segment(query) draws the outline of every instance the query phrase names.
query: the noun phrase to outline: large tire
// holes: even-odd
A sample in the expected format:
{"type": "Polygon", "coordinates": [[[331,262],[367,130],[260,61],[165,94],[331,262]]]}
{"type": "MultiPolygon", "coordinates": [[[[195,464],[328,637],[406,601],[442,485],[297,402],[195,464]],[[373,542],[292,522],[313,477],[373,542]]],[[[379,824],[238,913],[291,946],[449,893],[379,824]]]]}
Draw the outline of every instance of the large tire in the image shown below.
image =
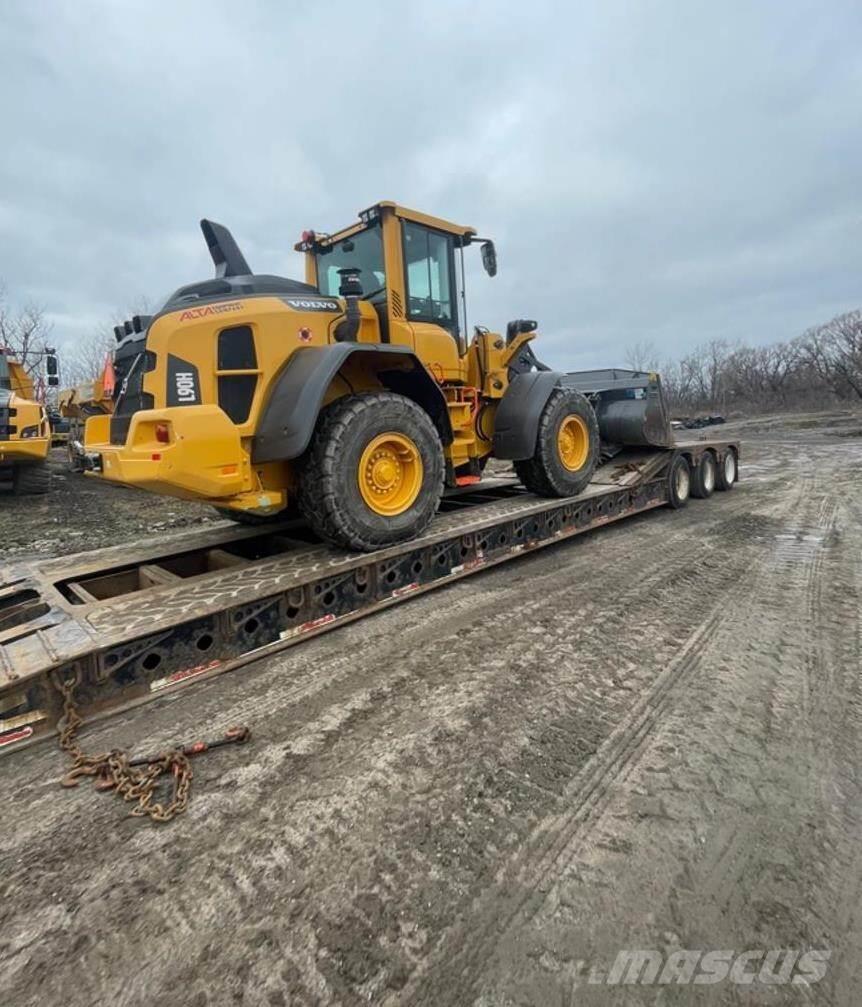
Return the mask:
{"type": "Polygon", "coordinates": [[[580,392],[570,388],[557,387],[553,390],[541,414],[533,458],[513,462],[515,470],[520,480],[529,491],[544,497],[564,497],[576,495],[584,490],[589,483],[599,459],[600,447],[599,426],[592,406],[580,392]]]}
{"type": "Polygon", "coordinates": [[[353,395],[337,400],[320,413],[310,447],[298,464],[300,509],[313,529],[325,540],[354,550],[369,551],[411,539],[423,532],[436,512],[443,491],[444,461],[441,437],[427,413],[413,401],[396,393],[383,392],[353,395]]]}
{"type": "Polygon", "coordinates": [[[717,467],[714,455],[709,451],[704,451],[691,474],[691,495],[696,498],[705,499],[711,497],[716,487],[717,467]]]}
{"type": "Polygon", "coordinates": [[[42,462],[37,464],[15,465],[12,482],[13,492],[17,495],[40,495],[48,493],[51,488],[51,473],[46,463],[42,462]]]}

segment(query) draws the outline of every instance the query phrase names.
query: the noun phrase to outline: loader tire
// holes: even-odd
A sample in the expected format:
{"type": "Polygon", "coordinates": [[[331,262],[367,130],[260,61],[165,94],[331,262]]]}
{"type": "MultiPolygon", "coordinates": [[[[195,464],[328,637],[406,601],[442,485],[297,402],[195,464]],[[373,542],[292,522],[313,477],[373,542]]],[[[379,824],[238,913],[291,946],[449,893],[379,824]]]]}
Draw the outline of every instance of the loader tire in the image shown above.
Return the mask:
{"type": "Polygon", "coordinates": [[[718,468],[716,480],[716,489],[720,491],[728,491],[732,489],[738,478],[738,463],[736,455],[732,449],[728,449],[718,468]]]}
{"type": "Polygon", "coordinates": [[[337,400],[320,413],[310,447],[299,463],[299,506],[308,523],[324,540],[353,550],[369,551],[411,539],[422,533],[435,514],[443,491],[444,461],[441,438],[428,413],[410,399],[391,392],[356,394],[337,400]]]}
{"type": "Polygon", "coordinates": [[[691,487],[691,495],[696,498],[705,499],[711,497],[716,487],[717,467],[714,455],[709,451],[704,451],[692,472],[691,487]]]}
{"type": "Polygon", "coordinates": [[[573,496],[583,491],[590,482],[599,457],[600,446],[598,422],[591,404],[582,394],[574,389],[558,387],[553,390],[540,417],[533,458],[514,461],[515,472],[528,491],[544,497],[560,497],[573,496]]]}
{"type": "Polygon", "coordinates": [[[40,463],[14,466],[12,486],[14,494],[21,496],[47,494],[51,488],[51,473],[46,463],[40,463]]]}

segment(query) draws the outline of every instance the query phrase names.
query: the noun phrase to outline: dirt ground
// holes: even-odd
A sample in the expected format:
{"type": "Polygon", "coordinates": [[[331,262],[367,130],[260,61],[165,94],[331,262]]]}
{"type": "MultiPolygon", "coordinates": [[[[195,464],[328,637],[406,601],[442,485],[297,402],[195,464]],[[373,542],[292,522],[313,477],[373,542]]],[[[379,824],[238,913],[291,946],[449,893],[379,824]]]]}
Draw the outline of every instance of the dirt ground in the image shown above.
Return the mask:
{"type": "Polygon", "coordinates": [[[48,463],[52,472],[52,492],[43,496],[19,497],[0,490],[0,560],[30,556],[53,556],[70,554],[166,531],[198,526],[221,519],[211,507],[152,496],[130,488],[109,484],[71,472],[67,466],[65,448],[53,448],[48,463]]]}
{"type": "MultiPolygon", "coordinates": [[[[358,1004],[503,1007],[592,1003],[857,1004],[862,977],[862,700],[860,616],[862,581],[862,419],[833,414],[747,421],[731,429],[743,440],[742,482],[730,493],[632,519],[476,575],[115,719],[87,732],[87,747],[148,750],[244,721],[255,730],[251,746],[209,754],[198,762],[189,813],[161,828],[127,818],[117,800],[84,787],[68,793],[56,786],[64,762],[51,744],[0,761],[0,1005],[354,1005],[358,1004]],[[828,949],[826,977],[814,986],[611,986],[589,983],[591,969],[607,973],[619,949],[828,949]]],[[[31,506],[0,500],[0,528],[11,553],[65,551],[166,526],[210,519],[205,511],[101,486],[83,488],[69,479],[64,497],[31,506]]]]}

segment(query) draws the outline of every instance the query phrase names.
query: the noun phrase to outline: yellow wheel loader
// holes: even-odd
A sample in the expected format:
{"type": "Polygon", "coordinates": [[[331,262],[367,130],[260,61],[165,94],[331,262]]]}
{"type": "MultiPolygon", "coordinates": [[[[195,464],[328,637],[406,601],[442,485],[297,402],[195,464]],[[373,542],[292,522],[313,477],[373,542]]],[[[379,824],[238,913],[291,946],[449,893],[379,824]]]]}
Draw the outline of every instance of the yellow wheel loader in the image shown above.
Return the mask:
{"type": "Polygon", "coordinates": [[[40,494],[48,492],[51,484],[50,472],[46,464],[51,442],[51,431],[45,408],[34,400],[33,384],[22,365],[0,347],[0,490],[10,490],[19,495],[40,494]]]}
{"type": "Polygon", "coordinates": [[[358,222],[331,235],[307,230],[295,248],[305,254],[305,282],[253,273],[227,228],[206,220],[200,223],[216,269],[215,278],[179,288],[153,316],[137,316],[118,327],[114,367],[120,384],[113,414],[87,419],[83,460],[91,475],[182,498],[208,502],[239,522],[261,523],[297,507],[320,537],[354,550],[372,550],[413,538],[429,525],[444,491],[479,482],[488,458],[510,459],[526,488],[543,496],[572,496],[584,490],[600,460],[627,444],[669,444],[670,432],[657,377],[610,370],[565,376],[540,364],[529,345],[536,335],[535,321],[512,320],[502,335],[478,326],[467,342],[464,253],[478,244],[486,273],[496,275],[496,248],[474,230],[385,201],[360,213],[358,222]]]}

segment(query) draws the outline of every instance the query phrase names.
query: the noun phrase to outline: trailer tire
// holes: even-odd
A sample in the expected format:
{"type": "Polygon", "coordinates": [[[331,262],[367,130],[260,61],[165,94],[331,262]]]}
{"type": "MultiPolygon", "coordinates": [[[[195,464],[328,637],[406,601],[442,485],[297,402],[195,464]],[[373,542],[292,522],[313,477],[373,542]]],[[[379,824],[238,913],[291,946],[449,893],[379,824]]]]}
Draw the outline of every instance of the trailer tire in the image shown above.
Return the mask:
{"type": "Polygon", "coordinates": [[[589,483],[598,461],[600,448],[598,421],[591,405],[584,395],[572,388],[558,387],[553,389],[540,416],[534,451],[532,458],[514,461],[516,474],[527,490],[543,497],[563,497],[574,496],[583,491],[589,483]]]}
{"type": "Polygon", "coordinates": [[[341,398],[321,411],[309,448],[299,461],[299,507],[311,527],[325,540],[354,550],[369,551],[413,539],[424,531],[437,511],[444,484],[444,458],[441,437],[429,414],[410,398],[390,392],[356,394],[341,398]]]}
{"type": "Polygon", "coordinates": [[[14,468],[12,482],[13,493],[20,496],[31,495],[40,495],[48,493],[51,488],[51,473],[47,465],[43,462],[38,464],[16,465],[14,468]]]}
{"type": "Polygon", "coordinates": [[[686,506],[690,498],[692,485],[691,468],[688,461],[684,455],[677,455],[672,461],[668,474],[668,505],[674,509],[681,509],[686,506]]]}
{"type": "Polygon", "coordinates": [[[728,491],[732,489],[738,478],[738,464],[736,455],[733,449],[729,448],[718,467],[716,479],[716,489],[719,491],[728,491]]]}
{"type": "Polygon", "coordinates": [[[704,451],[692,472],[691,495],[696,498],[705,499],[711,497],[716,487],[717,475],[717,465],[714,455],[709,451],[704,451]]]}

